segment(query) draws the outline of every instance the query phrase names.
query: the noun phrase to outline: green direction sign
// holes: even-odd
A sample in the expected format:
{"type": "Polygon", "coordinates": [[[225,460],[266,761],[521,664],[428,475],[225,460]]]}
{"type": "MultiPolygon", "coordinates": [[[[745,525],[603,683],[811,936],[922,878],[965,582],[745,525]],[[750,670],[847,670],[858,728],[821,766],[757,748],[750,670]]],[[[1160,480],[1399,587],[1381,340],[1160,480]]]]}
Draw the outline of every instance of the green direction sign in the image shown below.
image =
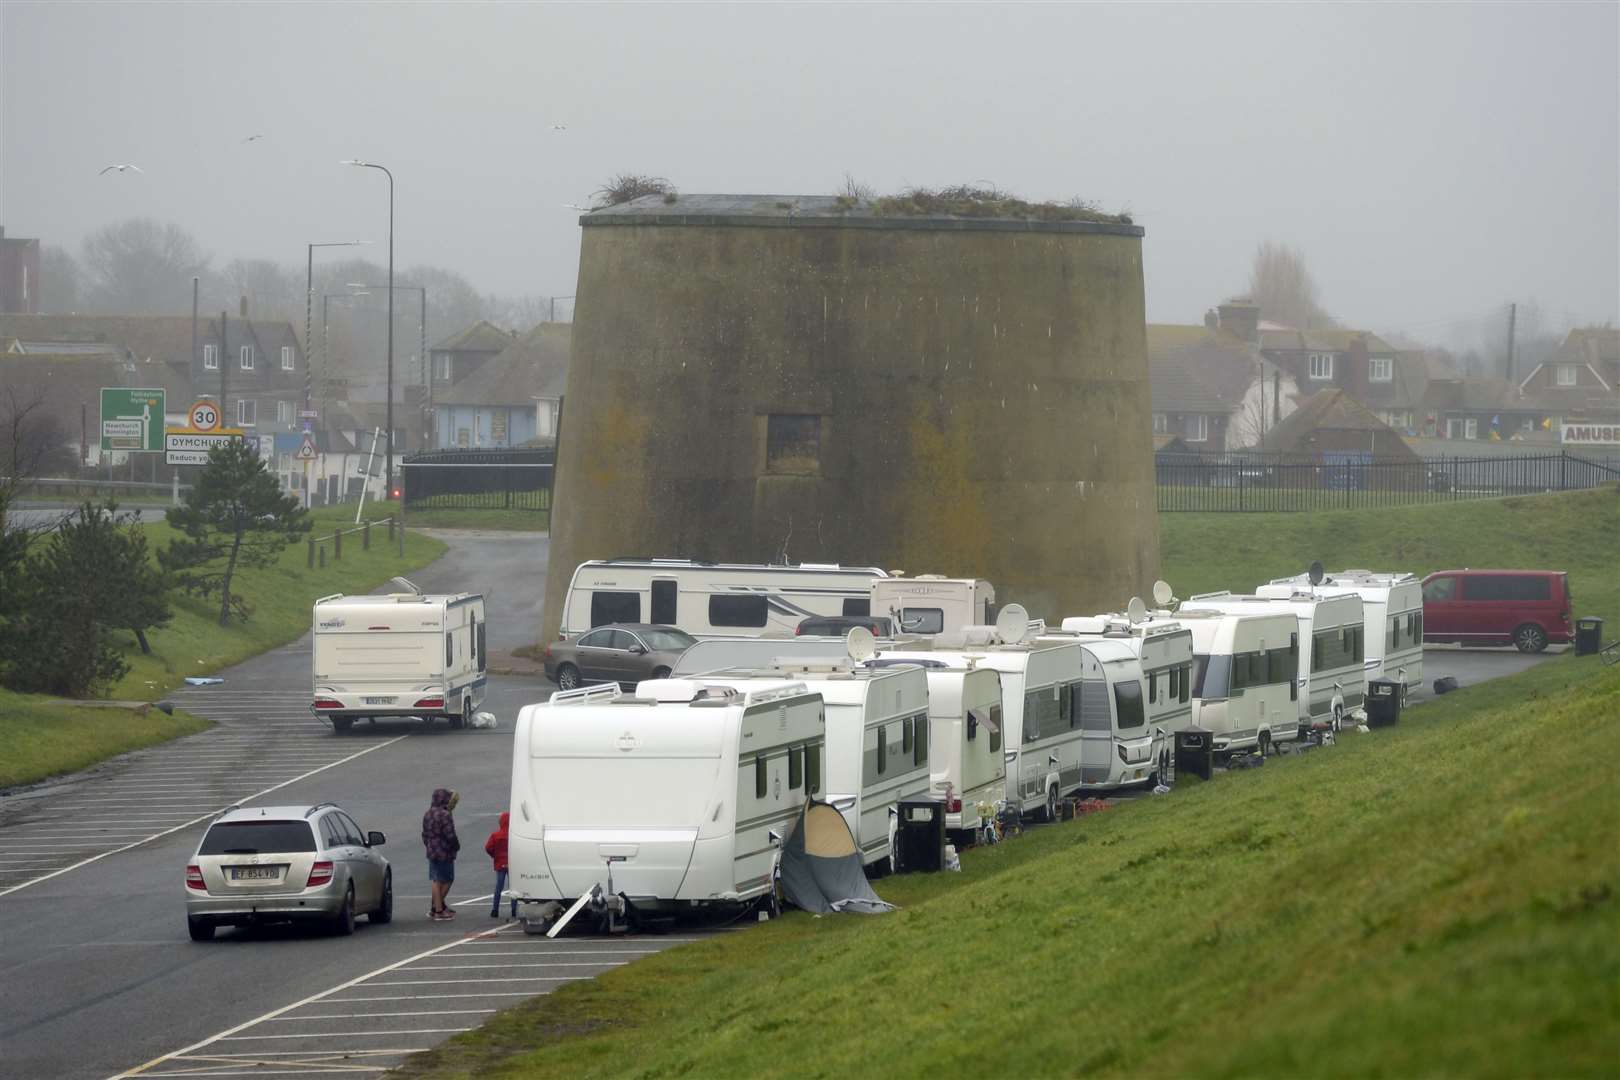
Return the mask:
{"type": "Polygon", "coordinates": [[[161,389],[100,388],[100,448],[105,451],[148,452],[164,452],[165,420],[165,391],[161,389]]]}

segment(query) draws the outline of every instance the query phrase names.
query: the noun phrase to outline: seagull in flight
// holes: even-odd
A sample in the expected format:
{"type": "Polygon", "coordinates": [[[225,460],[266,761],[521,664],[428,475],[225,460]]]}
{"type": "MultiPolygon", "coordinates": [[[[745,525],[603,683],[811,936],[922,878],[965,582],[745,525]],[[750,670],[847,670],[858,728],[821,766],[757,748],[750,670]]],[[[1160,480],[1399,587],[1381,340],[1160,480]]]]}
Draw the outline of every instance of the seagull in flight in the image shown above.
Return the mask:
{"type": "Polygon", "coordinates": [[[138,173],[143,173],[144,171],[136,165],[131,163],[125,163],[123,164],[110,164],[103,168],[98,175],[103,175],[110,171],[115,171],[123,172],[127,170],[132,170],[138,173]]]}
{"type": "Polygon", "coordinates": [[[246,142],[252,142],[264,138],[264,134],[254,134],[247,137],[242,141],[246,142]]]}
{"type": "Polygon", "coordinates": [[[550,130],[555,131],[564,131],[568,129],[565,123],[554,123],[550,126],[550,130]]]}

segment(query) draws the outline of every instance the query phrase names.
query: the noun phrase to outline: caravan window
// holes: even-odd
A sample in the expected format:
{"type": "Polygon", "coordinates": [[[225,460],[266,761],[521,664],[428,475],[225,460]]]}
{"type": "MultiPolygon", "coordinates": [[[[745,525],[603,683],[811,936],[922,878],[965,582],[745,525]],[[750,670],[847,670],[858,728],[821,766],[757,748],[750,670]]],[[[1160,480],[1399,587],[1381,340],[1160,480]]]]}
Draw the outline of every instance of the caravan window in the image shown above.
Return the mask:
{"type": "Polygon", "coordinates": [[[1230,656],[1205,654],[1194,656],[1192,695],[1203,700],[1225,699],[1229,693],[1229,676],[1232,658],[1230,656]]]}
{"type": "Polygon", "coordinates": [[[805,751],[806,789],[807,793],[813,795],[819,793],[820,788],[819,779],[821,745],[809,745],[805,751]]]}
{"type": "Polygon", "coordinates": [[[903,752],[909,753],[913,751],[914,735],[914,724],[913,719],[908,717],[903,720],[902,725],[902,748],[903,752]]]}
{"type": "Polygon", "coordinates": [[[475,615],[469,620],[469,646],[471,653],[471,658],[476,661],[479,657],[478,640],[478,625],[475,615]]]}
{"type": "Polygon", "coordinates": [[[1057,718],[1057,724],[1059,728],[1074,729],[1078,724],[1078,703],[1075,699],[1078,692],[1079,683],[1067,684],[1061,688],[1059,700],[1059,714],[1057,718]]]}
{"type": "Polygon", "coordinates": [[[1136,681],[1126,681],[1115,684],[1114,689],[1115,704],[1118,716],[1118,729],[1123,730],[1141,727],[1145,722],[1145,714],[1140,683],[1136,681]]]}
{"type": "Polygon", "coordinates": [[[478,662],[478,669],[481,673],[487,669],[487,653],[486,649],[487,643],[487,622],[478,622],[476,626],[476,646],[478,662]]]}
{"type": "Polygon", "coordinates": [[[1287,648],[1270,649],[1267,654],[1269,662],[1267,684],[1293,683],[1296,678],[1296,658],[1293,652],[1287,648]]]}
{"type": "Polygon", "coordinates": [[[928,739],[929,731],[927,715],[919,715],[912,720],[915,725],[915,737],[913,749],[913,764],[919,766],[926,765],[928,760],[928,739]]]}
{"type": "Polygon", "coordinates": [[[762,754],[755,757],[755,798],[764,798],[767,793],[767,758],[762,754]]]}
{"type": "Polygon", "coordinates": [[[788,786],[790,790],[797,790],[803,782],[803,769],[804,751],[800,748],[791,748],[788,755],[789,777],[789,782],[788,786]]]}
{"type": "Polygon", "coordinates": [[[1002,706],[993,704],[990,709],[986,722],[990,729],[990,735],[989,748],[992,753],[999,752],[1002,746],[1002,706]]]}
{"type": "Polygon", "coordinates": [[[842,609],[841,614],[846,617],[865,617],[870,615],[870,598],[853,598],[845,597],[842,602],[842,609]]]}
{"type": "Polygon", "coordinates": [[[764,628],[768,622],[768,601],[765,595],[714,595],[709,598],[708,613],[709,623],[716,627],[733,627],[764,628]]]}
{"type": "Polygon", "coordinates": [[[1156,673],[1146,676],[1148,699],[1149,703],[1154,703],[1157,699],[1157,687],[1158,677],[1156,673]]]}
{"type": "Polygon", "coordinates": [[[881,775],[886,771],[887,759],[886,725],[880,725],[877,729],[876,766],[877,775],[881,775]]]}
{"type": "Polygon", "coordinates": [[[651,585],[651,622],[658,624],[677,624],[677,583],[673,580],[654,580],[651,585]]]}
{"type": "Polygon", "coordinates": [[[935,634],[943,632],[943,610],[939,608],[923,608],[906,606],[902,611],[900,628],[903,632],[922,634],[935,634]]]}
{"type": "Polygon", "coordinates": [[[1087,680],[1081,684],[1080,705],[1080,720],[1084,730],[1096,732],[1108,732],[1111,728],[1111,719],[1107,693],[1107,683],[1102,680],[1087,680]]]}
{"type": "Polygon", "coordinates": [[[446,651],[445,662],[447,667],[454,665],[453,633],[447,632],[445,636],[446,651]]]}
{"type": "Polygon", "coordinates": [[[591,626],[595,627],[613,623],[635,623],[641,621],[640,594],[635,592],[619,592],[593,591],[591,602],[591,626]]]}
{"type": "Polygon", "coordinates": [[[1179,668],[1181,675],[1179,701],[1186,704],[1190,699],[1191,681],[1191,665],[1183,665],[1179,668]]]}

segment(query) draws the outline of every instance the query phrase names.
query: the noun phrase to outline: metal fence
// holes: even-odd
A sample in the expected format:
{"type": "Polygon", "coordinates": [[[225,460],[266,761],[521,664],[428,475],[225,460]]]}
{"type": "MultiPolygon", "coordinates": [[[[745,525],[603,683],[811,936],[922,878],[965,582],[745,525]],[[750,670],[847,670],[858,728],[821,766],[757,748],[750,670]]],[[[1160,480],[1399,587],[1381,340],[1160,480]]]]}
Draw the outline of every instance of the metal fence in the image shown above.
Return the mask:
{"type": "Polygon", "coordinates": [[[405,457],[400,464],[403,503],[407,510],[438,509],[504,509],[541,512],[550,510],[555,460],[554,448],[537,448],[444,450],[426,451],[405,457]]]}
{"type": "Polygon", "coordinates": [[[1620,455],[1569,453],[1488,457],[1376,458],[1367,453],[1329,452],[1311,455],[1229,452],[1220,454],[1158,454],[1155,459],[1157,507],[1159,511],[1234,512],[1280,512],[1404,505],[1585,489],[1620,480],[1620,455]]]}

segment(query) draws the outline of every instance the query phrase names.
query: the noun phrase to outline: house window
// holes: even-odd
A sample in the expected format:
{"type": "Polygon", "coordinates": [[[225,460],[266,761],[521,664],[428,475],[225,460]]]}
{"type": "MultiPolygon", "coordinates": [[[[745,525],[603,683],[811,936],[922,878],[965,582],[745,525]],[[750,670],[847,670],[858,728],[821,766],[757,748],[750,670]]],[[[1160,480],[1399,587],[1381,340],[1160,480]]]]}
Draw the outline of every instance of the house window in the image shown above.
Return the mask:
{"type": "Polygon", "coordinates": [[[1570,364],[1558,364],[1556,368],[1556,386],[1575,386],[1578,382],[1576,365],[1570,364]]]}
{"type": "Polygon", "coordinates": [[[218,346],[211,344],[206,344],[203,348],[203,367],[208,370],[215,370],[219,367],[218,354],[218,346]]]}
{"type": "Polygon", "coordinates": [[[1478,420],[1475,418],[1467,418],[1465,421],[1465,438],[1470,439],[1476,439],[1478,436],[1478,420]]]}
{"type": "Polygon", "coordinates": [[[1158,435],[1167,434],[1169,425],[1167,414],[1159,413],[1153,414],[1153,434],[1158,435]]]}
{"type": "Polygon", "coordinates": [[[254,426],[256,422],[256,401],[251,399],[238,399],[238,426],[254,426]]]}
{"type": "Polygon", "coordinates": [[[285,400],[278,400],[276,403],[276,417],[278,425],[291,425],[293,418],[293,403],[285,400]]]}
{"type": "Polygon", "coordinates": [[[1309,358],[1309,377],[1314,380],[1330,380],[1333,376],[1333,353],[1310,353],[1309,358]]]}
{"type": "Polygon", "coordinates": [[[803,474],[819,474],[820,424],[821,417],[817,415],[772,414],[767,417],[766,471],[770,473],[803,474]]]}
{"type": "Polygon", "coordinates": [[[280,348],[281,364],[282,371],[292,371],[295,369],[293,348],[289,346],[284,346],[280,348]]]}
{"type": "Polygon", "coordinates": [[[255,365],[254,349],[252,345],[244,345],[240,347],[240,369],[246,371],[253,370],[255,365]]]}
{"type": "Polygon", "coordinates": [[[1184,421],[1184,437],[1187,442],[1202,442],[1208,440],[1208,419],[1206,415],[1200,414],[1186,417],[1184,421]]]}
{"type": "Polygon", "coordinates": [[[1389,358],[1370,358],[1369,363],[1370,368],[1369,379],[1373,382],[1391,382],[1393,377],[1393,361],[1389,358]]]}
{"type": "Polygon", "coordinates": [[[434,377],[436,381],[447,383],[451,381],[451,355],[440,355],[433,357],[434,377]]]}

